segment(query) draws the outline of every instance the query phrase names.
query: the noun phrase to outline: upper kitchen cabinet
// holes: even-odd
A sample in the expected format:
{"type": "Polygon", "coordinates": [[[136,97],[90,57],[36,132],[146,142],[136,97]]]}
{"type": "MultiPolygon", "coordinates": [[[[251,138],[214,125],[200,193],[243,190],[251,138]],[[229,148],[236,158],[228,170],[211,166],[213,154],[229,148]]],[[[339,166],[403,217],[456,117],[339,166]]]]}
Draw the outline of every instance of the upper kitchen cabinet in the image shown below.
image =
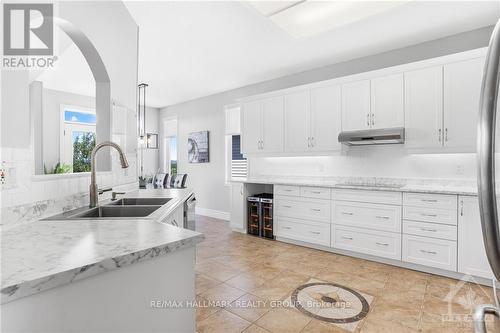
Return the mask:
{"type": "Polygon", "coordinates": [[[338,140],[338,135],[341,130],[341,89],[339,85],[331,86],[313,89],[311,91],[311,108],[310,127],[311,145],[310,149],[316,151],[331,151],[340,150],[341,146],[338,140]]]}
{"type": "Polygon", "coordinates": [[[279,96],[243,103],[241,120],[242,138],[242,154],[268,153],[277,153],[283,151],[283,115],[284,105],[282,96],[279,96]]]}
{"type": "Polygon", "coordinates": [[[342,130],[345,131],[369,129],[371,125],[370,94],[370,80],[362,80],[364,81],[359,81],[343,84],[341,88],[342,110],[342,130]]]}
{"type": "Polygon", "coordinates": [[[408,148],[437,148],[442,147],[443,135],[443,83],[442,66],[438,66],[404,73],[405,109],[405,121],[406,141],[405,143],[408,148]]]}
{"type": "Polygon", "coordinates": [[[245,154],[250,154],[260,152],[261,145],[262,131],[262,105],[261,101],[252,101],[243,104],[241,112],[241,127],[242,131],[241,136],[241,151],[245,154]]]}
{"type": "Polygon", "coordinates": [[[285,96],[285,152],[331,151],[340,150],[340,145],[338,141],[338,136],[340,129],[340,112],[341,106],[340,85],[317,88],[295,92],[285,96]]]}
{"type": "Polygon", "coordinates": [[[285,95],[285,114],[284,118],[285,128],[284,127],[285,135],[285,152],[300,152],[307,151],[310,147],[311,143],[310,124],[311,107],[310,92],[309,90],[305,90],[285,95]]]}
{"type": "Polygon", "coordinates": [[[372,129],[391,128],[404,126],[404,96],[403,74],[395,74],[366,80],[348,83],[342,85],[342,131],[372,129]]]}
{"type": "Polygon", "coordinates": [[[454,149],[458,149],[462,152],[475,152],[477,119],[479,110],[480,93],[482,81],[482,75],[485,58],[482,57],[474,59],[444,65],[444,138],[443,143],[445,148],[454,149]]]}
{"type": "Polygon", "coordinates": [[[388,76],[376,78],[371,80],[371,99],[370,103],[371,109],[371,128],[376,129],[385,128],[404,127],[404,91],[403,74],[397,74],[388,76]]]}
{"type": "Polygon", "coordinates": [[[267,98],[262,101],[262,134],[261,151],[265,153],[272,153],[283,152],[283,134],[284,104],[282,95],[277,97],[267,98]]]}

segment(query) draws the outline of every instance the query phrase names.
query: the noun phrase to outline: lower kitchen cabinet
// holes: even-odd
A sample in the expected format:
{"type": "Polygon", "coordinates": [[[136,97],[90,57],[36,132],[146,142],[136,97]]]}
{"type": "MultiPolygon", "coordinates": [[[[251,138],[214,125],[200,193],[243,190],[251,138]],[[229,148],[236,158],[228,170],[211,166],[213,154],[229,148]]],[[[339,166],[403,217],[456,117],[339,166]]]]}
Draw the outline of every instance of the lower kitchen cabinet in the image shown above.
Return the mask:
{"type": "Polygon", "coordinates": [[[401,260],[401,233],[395,233],[387,232],[337,225],[333,224],[331,231],[331,246],[338,249],[347,250],[360,253],[397,260],[401,260]]]}
{"type": "Polygon", "coordinates": [[[459,196],[458,238],[458,272],[486,278],[492,278],[493,274],[490,268],[486,255],[483,238],[479,210],[478,198],[469,196],[459,196]]]}
{"type": "Polygon", "coordinates": [[[402,260],[409,263],[413,263],[446,270],[451,271],[456,271],[457,267],[457,242],[453,241],[418,236],[408,235],[403,235],[402,248],[402,260]]]}
{"type": "Polygon", "coordinates": [[[330,246],[330,224],[318,222],[308,221],[285,217],[276,217],[276,236],[300,241],[308,243],[326,246],[330,246]]]}
{"type": "Polygon", "coordinates": [[[184,205],[181,205],[171,214],[165,219],[161,222],[164,223],[169,224],[182,228],[184,227],[184,205]]]}

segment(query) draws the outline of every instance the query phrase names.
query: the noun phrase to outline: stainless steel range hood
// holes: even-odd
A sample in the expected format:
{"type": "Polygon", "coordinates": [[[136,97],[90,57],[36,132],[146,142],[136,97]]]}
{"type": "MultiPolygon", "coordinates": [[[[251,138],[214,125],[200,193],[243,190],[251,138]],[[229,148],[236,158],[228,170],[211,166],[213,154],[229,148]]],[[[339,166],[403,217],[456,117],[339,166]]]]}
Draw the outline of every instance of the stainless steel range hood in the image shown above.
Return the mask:
{"type": "Polygon", "coordinates": [[[339,142],[351,146],[373,145],[394,144],[403,144],[405,136],[404,129],[402,126],[397,128],[377,129],[350,131],[341,132],[338,137],[339,142]]]}

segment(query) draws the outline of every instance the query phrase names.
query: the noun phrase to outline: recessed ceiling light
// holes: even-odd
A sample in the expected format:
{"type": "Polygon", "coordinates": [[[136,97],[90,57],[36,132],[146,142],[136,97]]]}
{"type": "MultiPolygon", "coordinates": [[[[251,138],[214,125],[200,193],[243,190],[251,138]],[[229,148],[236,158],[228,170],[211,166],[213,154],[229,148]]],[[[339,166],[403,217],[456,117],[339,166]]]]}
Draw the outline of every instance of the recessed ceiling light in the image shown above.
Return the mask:
{"type": "Polygon", "coordinates": [[[269,17],[273,22],[292,36],[297,38],[310,36],[334,29],[347,24],[362,20],[381,13],[406,3],[411,0],[385,1],[312,1],[297,1],[293,2],[287,1],[281,2],[277,1],[267,2],[251,2],[251,4],[264,15],[269,17]]]}

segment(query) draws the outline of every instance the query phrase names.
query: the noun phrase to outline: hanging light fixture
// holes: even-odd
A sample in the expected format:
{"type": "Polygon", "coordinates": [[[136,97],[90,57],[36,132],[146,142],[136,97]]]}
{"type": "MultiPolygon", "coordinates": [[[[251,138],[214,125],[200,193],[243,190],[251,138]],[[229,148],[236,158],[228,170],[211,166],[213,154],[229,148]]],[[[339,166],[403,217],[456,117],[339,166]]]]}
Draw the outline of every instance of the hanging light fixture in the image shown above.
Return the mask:
{"type": "Polygon", "coordinates": [[[143,151],[145,146],[147,142],[146,133],[146,88],[149,85],[145,83],[138,84],[138,110],[137,115],[138,119],[138,139],[140,154],[140,179],[144,182],[144,160],[143,151]]]}
{"type": "Polygon", "coordinates": [[[146,87],[148,87],[148,84],[144,83],[142,83],[138,85],[139,92],[138,101],[138,127],[139,143],[144,144],[146,141],[146,87]]]}

